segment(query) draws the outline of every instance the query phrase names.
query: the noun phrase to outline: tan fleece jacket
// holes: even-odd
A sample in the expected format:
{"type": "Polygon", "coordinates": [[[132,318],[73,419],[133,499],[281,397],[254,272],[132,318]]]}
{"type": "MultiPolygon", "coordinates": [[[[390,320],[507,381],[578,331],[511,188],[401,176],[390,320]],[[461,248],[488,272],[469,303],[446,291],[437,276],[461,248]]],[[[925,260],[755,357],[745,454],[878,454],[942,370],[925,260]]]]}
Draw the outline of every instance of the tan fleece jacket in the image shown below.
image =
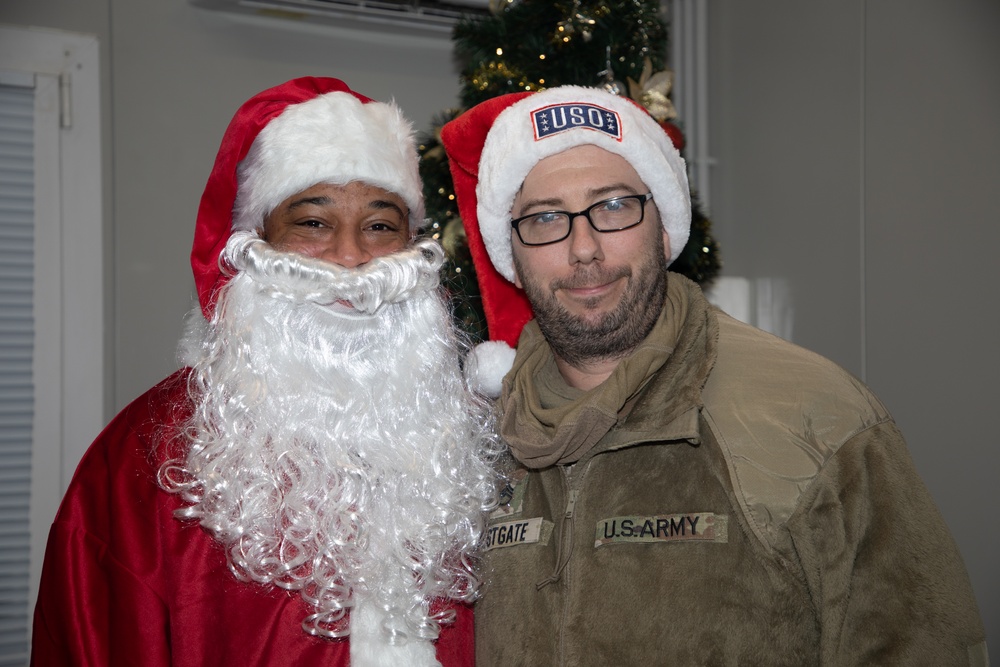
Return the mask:
{"type": "Polygon", "coordinates": [[[913,466],[902,437],[887,411],[865,386],[831,362],[712,310],[695,284],[670,273],[667,308],[651,335],[605,384],[585,394],[560,385],[548,347],[534,323],[525,328],[501,399],[502,433],[523,463],[491,523],[484,594],[476,609],[478,665],[935,665],[987,665],[984,633],[966,572],[951,536],[913,466]]]}

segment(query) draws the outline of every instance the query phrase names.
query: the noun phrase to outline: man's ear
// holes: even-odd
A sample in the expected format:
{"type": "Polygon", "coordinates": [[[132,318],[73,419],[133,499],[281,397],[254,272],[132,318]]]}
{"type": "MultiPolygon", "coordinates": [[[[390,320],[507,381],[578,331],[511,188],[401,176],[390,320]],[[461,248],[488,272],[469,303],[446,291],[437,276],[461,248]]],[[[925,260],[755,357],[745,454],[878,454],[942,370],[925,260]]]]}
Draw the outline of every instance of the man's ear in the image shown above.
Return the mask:
{"type": "Polygon", "coordinates": [[[671,249],[669,236],[665,229],[663,232],[663,242],[665,255],[668,263],[669,264],[671,257],[671,249]]]}

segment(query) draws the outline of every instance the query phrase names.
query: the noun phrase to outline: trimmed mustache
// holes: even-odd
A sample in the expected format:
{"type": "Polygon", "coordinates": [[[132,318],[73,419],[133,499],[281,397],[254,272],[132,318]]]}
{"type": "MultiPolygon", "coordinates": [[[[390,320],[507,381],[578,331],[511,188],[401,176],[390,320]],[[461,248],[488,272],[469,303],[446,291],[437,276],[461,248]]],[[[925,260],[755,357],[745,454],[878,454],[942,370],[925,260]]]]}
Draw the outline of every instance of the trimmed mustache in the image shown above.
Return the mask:
{"type": "Polygon", "coordinates": [[[566,289],[578,289],[598,286],[611,283],[621,278],[630,278],[632,274],[631,268],[627,266],[607,269],[591,265],[586,268],[579,268],[568,278],[554,280],[551,284],[551,290],[566,289]]]}
{"type": "Polygon", "coordinates": [[[439,271],[445,260],[444,251],[438,243],[429,239],[420,239],[401,251],[376,258],[360,267],[349,268],[296,253],[276,250],[254,232],[238,231],[232,234],[219,260],[220,270],[229,277],[240,271],[267,285],[267,292],[273,297],[325,306],[340,302],[350,303],[360,313],[375,314],[382,306],[401,302],[435,289],[439,283],[439,271]]]}

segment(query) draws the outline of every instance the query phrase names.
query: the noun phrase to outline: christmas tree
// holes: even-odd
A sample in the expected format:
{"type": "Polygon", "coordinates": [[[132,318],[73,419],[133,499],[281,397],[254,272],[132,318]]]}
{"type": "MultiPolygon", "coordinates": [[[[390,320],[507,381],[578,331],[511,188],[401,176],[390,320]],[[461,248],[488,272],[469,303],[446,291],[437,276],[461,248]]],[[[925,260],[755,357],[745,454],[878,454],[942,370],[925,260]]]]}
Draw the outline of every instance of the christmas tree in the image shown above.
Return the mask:
{"type": "MultiPolygon", "coordinates": [[[[463,108],[446,110],[433,120],[434,132],[421,138],[421,173],[430,225],[425,233],[441,240],[449,259],[443,281],[453,298],[456,320],[476,343],[486,338],[486,324],[480,306],[479,291],[456,202],[447,160],[439,138],[440,127],[466,109],[490,98],[507,93],[536,90],[562,85],[598,86],[641,103],[671,137],[676,147],[683,152],[684,137],[675,121],[676,113],[669,98],[673,75],[666,67],[667,29],[658,0],[592,1],[500,0],[489,17],[463,20],[453,30],[456,58],[462,64],[460,101],[463,108]]],[[[710,231],[711,224],[692,191],[692,224],[690,240],[670,268],[707,287],[721,269],[717,245],[710,231]]]]}

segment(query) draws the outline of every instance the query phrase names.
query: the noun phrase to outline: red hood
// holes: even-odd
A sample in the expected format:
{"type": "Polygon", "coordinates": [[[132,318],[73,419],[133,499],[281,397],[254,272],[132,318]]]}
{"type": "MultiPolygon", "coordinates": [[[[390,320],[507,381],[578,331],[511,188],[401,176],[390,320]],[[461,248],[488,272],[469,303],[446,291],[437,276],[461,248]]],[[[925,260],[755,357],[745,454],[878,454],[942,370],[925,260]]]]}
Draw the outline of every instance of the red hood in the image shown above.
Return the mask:
{"type": "Polygon", "coordinates": [[[251,98],[238,109],[225,132],[213,167],[200,202],[191,257],[191,262],[200,303],[205,317],[211,317],[217,291],[224,284],[225,279],[219,269],[218,259],[231,233],[233,207],[237,193],[237,167],[246,156],[256,137],[267,124],[291,105],[301,103],[330,92],[347,92],[365,103],[372,102],[369,98],[353,91],[339,79],[320,77],[304,77],[295,79],[264,91],[251,98]]]}
{"type": "Polygon", "coordinates": [[[490,99],[470,109],[444,125],[441,132],[441,140],[448,157],[461,219],[465,228],[470,252],[480,288],[484,313],[487,320],[489,340],[503,341],[512,347],[516,346],[522,327],[534,316],[525,293],[498,273],[486,250],[478,224],[476,187],[478,182],[480,157],[488,134],[498,115],[511,105],[532,93],[509,93],[490,99]]]}

